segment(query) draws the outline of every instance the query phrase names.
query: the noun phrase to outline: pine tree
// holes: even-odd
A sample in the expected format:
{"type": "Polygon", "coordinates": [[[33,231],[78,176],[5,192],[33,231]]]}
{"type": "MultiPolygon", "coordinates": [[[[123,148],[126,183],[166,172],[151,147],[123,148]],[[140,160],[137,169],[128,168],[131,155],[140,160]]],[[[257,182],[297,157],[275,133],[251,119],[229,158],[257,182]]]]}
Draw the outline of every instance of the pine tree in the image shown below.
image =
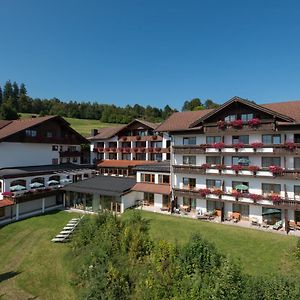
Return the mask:
{"type": "Polygon", "coordinates": [[[0,107],[2,104],[3,100],[3,96],[1,86],[0,87],[0,107]]]}
{"type": "Polygon", "coordinates": [[[12,84],[11,83],[9,79],[5,84],[4,86],[3,95],[3,102],[7,101],[13,94],[12,84]]]}
{"type": "Polygon", "coordinates": [[[27,91],[24,83],[21,83],[20,86],[19,91],[19,95],[27,95],[27,91]]]}

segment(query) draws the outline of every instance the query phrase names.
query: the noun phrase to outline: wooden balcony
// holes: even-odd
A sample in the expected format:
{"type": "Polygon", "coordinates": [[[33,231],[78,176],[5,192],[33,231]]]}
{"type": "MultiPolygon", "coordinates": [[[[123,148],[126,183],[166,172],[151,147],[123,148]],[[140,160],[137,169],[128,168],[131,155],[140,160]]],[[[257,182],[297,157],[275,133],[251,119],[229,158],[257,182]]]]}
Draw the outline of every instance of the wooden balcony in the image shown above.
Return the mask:
{"type": "Polygon", "coordinates": [[[173,165],[173,173],[186,174],[206,175],[213,176],[236,176],[262,178],[270,178],[294,180],[300,180],[300,170],[285,170],[279,174],[274,174],[267,168],[262,168],[257,171],[252,171],[247,167],[242,167],[239,171],[232,170],[230,166],[224,167],[222,169],[215,166],[211,166],[208,168],[201,168],[201,166],[187,165],[173,165]]]}
{"type": "Polygon", "coordinates": [[[173,153],[176,154],[203,154],[205,153],[205,149],[199,145],[175,145],[177,146],[173,146],[173,153]]]}
{"type": "Polygon", "coordinates": [[[204,133],[211,134],[225,134],[223,133],[230,134],[235,134],[239,132],[247,132],[268,131],[274,131],[275,129],[275,123],[271,123],[270,121],[262,121],[262,123],[258,126],[254,128],[245,123],[239,128],[236,128],[232,126],[228,125],[224,128],[219,128],[218,124],[216,123],[206,124],[204,127],[204,133]]]}
{"type": "Polygon", "coordinates": [[[181,197],[187,197],[197,199],[203,199],[215,201],[230,202],[237,202],[243,204],[248,204],[259,205],[267,207],[273,207],[283,209],[289,209],[300,210],[300,201],[293,199],[286,198],[276,202],[273,202],[270,200],[262,198],[262,199],[256,201],[252,199],[246,194],[242,194],[238,196],[234,195],[230,193],[224,193],[220,195],[209,194],[202,196],[199,190],[191,189],[187,189],[173,188],[174,196],[181,197]]]}
{"type": "Polygon", "coordinates": [[[49,189],[50,188],[44,188],[46,189],[41,189],[33,191],[29,191],[20,193],[12,193],[12,195],[7,195],[2,198],[7,199],[12,201],[16,204],[34,200],[48,197],[57,195],[63,193],[63,191],[57,188],[53,188],[49,189]]]}

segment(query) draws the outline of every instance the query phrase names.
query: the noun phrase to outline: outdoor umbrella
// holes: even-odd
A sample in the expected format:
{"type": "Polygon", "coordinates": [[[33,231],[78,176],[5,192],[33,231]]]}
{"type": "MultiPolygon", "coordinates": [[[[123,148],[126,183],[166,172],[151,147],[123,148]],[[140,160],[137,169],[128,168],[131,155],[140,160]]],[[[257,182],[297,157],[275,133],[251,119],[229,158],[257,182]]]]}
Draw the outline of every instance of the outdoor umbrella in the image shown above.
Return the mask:
{"type": "Polygon", "coordinates": [[[65,179],[60,180],[61,185],[62,184],[70,183],[73,181],[70,179],[65,178],[65,179]]]}
{"type": "Polygon", "coordinates": [[[239,184],[235,186],[235,189],[238,190],[247,190],[250,188],[246,185],[242,184],[239,184]]]}
{"type": "Polygon", "coordinates": [[[10,189],[12,191],[19,191],[24,190],[27,188],[25,186],[19,185],[14,185],[16,186],[11,186],[10,189]]]}
{"type": "Polygon", "coordinates": [[[46,183],[49,185],[54,185],[59,184],[59,181],[53,180],[51,180],[46,183]]]}
{"type": "Polygon", "coordinates": [[[43,186],[45,185],[39,182],[33,182],[35,183],[31,183],[30,186],[32,188],[38,188],[43,186]]]}
{"type": "Polygon", "coordinates": [[[262,215],[268,215],[281,213],[282,212],[278,209],[277,209],[269,208],[271,209],[266,209],[265,212],[262,213],[262,215]]]}
{"type": "Polygon", "coordinates": [[[242,163],[245,164],[250,162],[250,160],[246,158],[240,158],[239,160],[238,158],[238,163],[242,163]]]}

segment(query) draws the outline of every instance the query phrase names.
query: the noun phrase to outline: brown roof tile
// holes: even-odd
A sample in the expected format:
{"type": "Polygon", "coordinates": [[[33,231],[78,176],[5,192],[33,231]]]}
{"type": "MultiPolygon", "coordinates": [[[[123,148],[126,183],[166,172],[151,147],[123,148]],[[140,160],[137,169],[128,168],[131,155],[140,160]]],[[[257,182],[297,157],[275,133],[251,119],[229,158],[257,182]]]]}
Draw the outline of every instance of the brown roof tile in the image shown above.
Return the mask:
{"type": "Polygon", "coordinates": [[[288,101],[286,102],[282,102],[274,103],[264,104],[260,105],[262,106],[269,109],[274,111],[292,118],[295,119],[296,122],[300,122],[300,101],[288,101]]]}
{"type": "Polygon", "coordinates": [[[112,137],[118,133],[118,132],[124,128],[125,128],[126,125],[121,125],[123,126],[105,127],[101,128],[98,130],[98,134],[92,137],[87,138],[90,140],[107,139],[111,138],[112,137]]]}
{"type": "Polygon", "coordinates": [[[190,111],[173,113],[170,117],[159,126],[155,129],[158,131],[175,131],[188,130],[190,125],[191,124],[196,121],[210,112],[214,110],[212,109],[204,109],[206,110],[190,111]]]}
{"type": "Polygon", "coordinates": [[[8,199],[2,199],[4,200],[0,200],[0,208],[13,205],[14,203],[14,202],[8,199]]]}

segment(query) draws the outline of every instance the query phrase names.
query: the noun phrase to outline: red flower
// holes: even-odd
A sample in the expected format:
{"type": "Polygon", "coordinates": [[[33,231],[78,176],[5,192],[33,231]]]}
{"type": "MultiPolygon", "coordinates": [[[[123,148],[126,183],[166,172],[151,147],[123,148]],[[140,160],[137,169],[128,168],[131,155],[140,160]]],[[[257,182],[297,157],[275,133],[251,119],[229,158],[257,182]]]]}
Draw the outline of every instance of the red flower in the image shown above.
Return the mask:
{"type": "Polygon", "coordinates": [[[283,171],[283,168],[282,168],[278,166],[270,166],[269,169],[269,171],[273,173],[275,175],[282,175],[283,171]]]}
{"type": "Polygon", "coordinates": [[[212,194],[219,196],[223,195],[225,193],[220,189],[214,189],[212,192],[212,194]]]}
{"type": "Polygon", "coordinates": [[[293,142],[285,142],[284,144],[284,148],[288,150],[292,151],[296,149],[296,144],[293,142]]]}
{"type": "Polygon", "coordinates": [[[156,147],[155,150],[156,152],[160,152],[161,150],[161,148],[160,147],[156,147]]]}
{"type": "Polygon", "coordinates": [[[143,147],[141,147],[140,150],[140,152],[145,152],[145,148],[143,147]]]}
{"type": "Polygon", "coordinates": [[[252,144],[251,142],[251,146],[253,147],[253,149],[257,150],[255,149],[262,148],[263,147],[263,143],[259,142],[254,142],[252,144]]]}
{"type": "Polygon", "coordinates": [[[155,135],[153,136],[152,137],[153,140],[157,140],[157,135],[155,135]]]}
{"type": "Polygon", "coordinates": [[[239,128],[238,129],[242,128],[243,124],[243,121],[241,120],[235,120],[231,122],[231,126],[235,128],[239,128]]]}
{"type": "Polygon", "coordinates": [[[232,191],[231,195],[235,197],[241,197],[242,195],[242,193],[238,191],[234,190],[236,191],[232,191]]]}
{"type": "Polygon", "coordinates": [[[134,152],[138,152],[139,150],[139,148],[135,147],[133,148],[134,152]]]}
{"type": "Polygon", "coordinates": [[[258,194],[248,194],[248,197],[254,201],[255,202],[263,199],[263,196],[258,194]]]}
{"type": "Polygon", "coordinates": [[[205,197],[207,195],[211,193],[210,189],[204,188],[206,189],[200,189],[199,192],[201,197],[205,197]]]}
{"type": "Polygon", "coordinates": [[[258,166],[250,166],[248,167],[249,171],[256,172],[260,170],[260,167],[258,166]]]}
{"type": "Polygon", "coordinates": [[[220,150],[224,148],[225,146],[226,145],[222,142],[218,142],[220,143],[214,143],[213,146],[214,148],[220,150]]]}
{"type": "Polygon", "coordinates": [[[202,164],[200,168],[205,170],[211,167],[211,165],[206,163],[205,163],[203,164],[202,164]]]}
{"type": "Polygon", "coordinates": [[[280,195],[274,194],[272,194],[268,196],[268,199],[274,202],[274,203],[282,201],[282,199],[280,195]]]}
{"type": "Polygon", "coordinates": [[[219,170],[221,170],[225,169],[225,166],[221,164],[218,164],[218,166],[217,164],[215,168],[219,170]]]}
{"type": "Polygon", "coordinates": [[[233,146],[235,149],[239,149],[244,148],[244,143],[235,143],[237,144],[233,144],[233,146]]]}
{"type": "Polygon", "coordinates": [[[240,165],[232,165],[231,168],[233,170],[236,172],[240,171],[241,169],[242,171],[242,166],[240,165]]]}
{"type": "Polygon", "coordinates": [[[150,153],[154,152],[153,151],[153,148],[149,148],[148,151],[150,153]]]}
{"type": "Polygon", "coordinates": [[[125,147],[125,151],[129,153],[131,152],[131,148],[127,147],[126,149],[125,147]]]}
{"type": "Polygon", "coordinates": [[[261,123],[260,119],[258,118],[253,118],[253,119],[248,121],[248,125],[251,127],[256,127],[260,125],[261,123]]]}
{"type": "Polygon", "coordinates": [[[138,135],[137,137],[136,135],[136,140],[140,140],[141,138],[142,137],[138,135]]]}

